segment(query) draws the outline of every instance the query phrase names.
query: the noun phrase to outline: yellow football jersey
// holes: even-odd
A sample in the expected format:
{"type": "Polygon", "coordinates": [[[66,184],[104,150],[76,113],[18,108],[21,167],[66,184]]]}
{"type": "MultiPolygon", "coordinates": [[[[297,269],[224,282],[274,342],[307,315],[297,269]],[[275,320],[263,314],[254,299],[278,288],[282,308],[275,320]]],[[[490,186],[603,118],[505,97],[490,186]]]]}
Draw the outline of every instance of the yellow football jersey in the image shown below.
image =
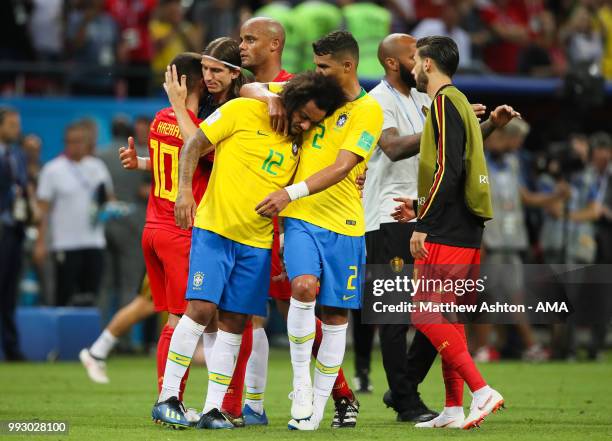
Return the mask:
{"type": "Polygon", "coordinates": [[[360,236],[365,234],[365,225],[363,208],[360,194],[355,183],[356,177],[363,172],[382,132],[383,116],[381,106],[363,90],[358,98],[346,104],[307,133],[303,144],[299,163],[294,182],[300,182],[326,167],[334,163],[340,150],[347,150],[356,154],[364,159],[342,181],[322,192],[292,202],[281,212],[281,216],[299,219],[340,234],[352,236],[360,236]]]}
{"type": "Polygon", "coordinates": [[[198,207],[195,220],[195,227],[208,230],[227,238],[246,245],[262,248],[271,248],[273,231],[272,220],[258,215],[254,209],[269,193],[281,189],[289,183],[296,170],[300,147],[289,138],[276,134],[271,128],[266,104],[255,100],[244,98],[238,98],[227,102],[201,123],[200,127],[208,139],[216,146],[214,164],[207,189],[198,207]]]}

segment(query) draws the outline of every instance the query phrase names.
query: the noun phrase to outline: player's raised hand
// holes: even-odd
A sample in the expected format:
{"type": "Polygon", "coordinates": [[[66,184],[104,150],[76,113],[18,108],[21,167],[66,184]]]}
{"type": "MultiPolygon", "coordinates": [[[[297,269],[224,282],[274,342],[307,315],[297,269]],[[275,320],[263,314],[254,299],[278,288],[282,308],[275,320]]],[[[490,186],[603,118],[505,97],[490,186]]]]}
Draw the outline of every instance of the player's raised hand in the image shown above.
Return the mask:
{"type": "Polygon", "coordinates": [[[284,105],[279,95],[271,94],[267,97],[268,108],[270,119],[271,126],[274,131],[285,136],[287,136],[289,128],[289,124],[287,118],[286,110],[284,105]]]}
{"type": "Polygon", "coordinates": [[[134,138],[130,136],[128,139],[128,147],[123,146],[119,148],[119,157],[121,161],[123,168],[130,170],[137,169],[138,167],[138,162],[137,153],[135,147],[134,138]]]}
{"type": "Polygon", "coordinates": [[[271,218],[275,216],[286,207],[291,200],[289,195],[285,189],[281,189],[268,195],[265,199],[256,206],[255,209],[259,215],[271,218]]]}
{"type": "Polygon", "coordinates": [[[482,104],[476,103],[477,104],[472,104],[472,108],[478,119],[480,121],[482,116],[486,113],[486,106],[482,104]]]}
{"type": "Polygon", "coordinates": [[[508,105],[501,105],[494,109],[490,114],[489,119],[493,125],[497,128],[502,128],[515,117],[521,118],[521,114],[508,105]]]}
{"type": "Polygon", "coordinates": [[[426,259],[428,256],[428,251],[425,246],[425,242],[427,235],[426,233],[414,231],[411,238],[410,243],[410,250],[412,255],[414,259],[426,259]]]}
{"type": "Polygon", "coordinates": [[[192,227],[197,207],[192,191],[189,189],[185,190],[179,190],[174,209],[175,219],[176,226],[186,230],[192,227]]]}
{"type": "Polygon", "coordinates": [[[164,89],[172,106],[174,107],[181,106],[185,106],[185,103],[187,95],[186,75],[182,75],[179,81],[176,65],[167,66],[165,74],[165,80],[163,84],[164,89]]]}
{"type": "Polygon", "coordinates": [[[413,207],[413,200],[409,198],[400,197],[396,198],[393,198],[393,200],[400,203],[390,215],[397,221],[402,223],[406,223],[415,218],[416,214],[413,207]]]}

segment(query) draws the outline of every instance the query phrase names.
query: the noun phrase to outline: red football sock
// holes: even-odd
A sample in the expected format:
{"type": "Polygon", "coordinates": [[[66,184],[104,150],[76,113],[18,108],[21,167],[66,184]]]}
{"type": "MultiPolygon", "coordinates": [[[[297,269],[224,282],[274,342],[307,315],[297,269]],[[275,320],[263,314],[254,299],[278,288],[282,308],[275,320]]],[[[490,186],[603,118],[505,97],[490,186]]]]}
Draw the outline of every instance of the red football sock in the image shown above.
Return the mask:
{"type": "MultiPolygon", "coordinates": [[[[343,372],[342,367],[338,373],[337,377],[332,390],[332,396],[335,401],[340,400],[342,398],[346,398],[350,401],[354,401],[354,397],[353,393],[349,387],[343,372]]],[[[322,340],[322,323],[320,319],[316,318],[316,332],[312,352],[313,357],[316,358],[318,353],[319,348],[322,340]]]]}
{"type": "Polygon", "coordinates": [[[242,412],[242,402],[246,370],[247,364],[251,354],[253,341],[253,332],[252,321],[248,319],[243,335],[240,350],[232,378],[229,386],[223,400],[222,409],[234,416],[239,416],[242,412]]]}
{"type": "MultiPolygon", "coordinates": [[[[456,370],[443,360],[442,363],[442,371],[445,385],[446,397],[445,406],[447,407],[462,406],[463,400],[464,380],[463,379],[456,370]]],[[[464,324],[455,323],[454,326],[457,330],[464,338],[465,343],[467,344],[465,337],[464,324]]]]}
{"type": "Polygon", "coordinates": [[[449,322],[441,323],[440,318],[428,320],[421,317],[419,321],[415,323],[415,327],[426,335],[430,341],[438,351],[444,361],[461,376],[468,385],[471,391],[475,391],[487,385],[475,365],[468,351],[466,343],[465,333],[462,327],[457,327],[449,322]]]}
{"type": "MultiPolygon", "coordinates": [[[[161,332],[158,340],[157,353],[157,365],[158,387],[158,393],[160,393],[163,384],[163,380],[168,354],[169,348],[174,329],[167,324],[166,324],[161,332]]],[[[185,373],[180,385],[179,400],[183,401],[183,396],[186,384],[189,374],[189,368],[185,373]]]]}
{"type": "Polygon", "coordinates": [[[459,373],[443,360],[442,363],[442,371],[444,380],[446,396],[445,403],[445,407],[451,407],[462,406],[463,402],[464,379],[459,374],[459,373]]]}
{"type": "Polygon", "coordinates": [[[157,356],[157,366],[158,388],[158,393],[162,392],[161,391],[167,358],[170,344],[173,332],[173,328],[170,327],[166,324],[163,328],[160,334],[158,341],[156,356],[157,356]]]}

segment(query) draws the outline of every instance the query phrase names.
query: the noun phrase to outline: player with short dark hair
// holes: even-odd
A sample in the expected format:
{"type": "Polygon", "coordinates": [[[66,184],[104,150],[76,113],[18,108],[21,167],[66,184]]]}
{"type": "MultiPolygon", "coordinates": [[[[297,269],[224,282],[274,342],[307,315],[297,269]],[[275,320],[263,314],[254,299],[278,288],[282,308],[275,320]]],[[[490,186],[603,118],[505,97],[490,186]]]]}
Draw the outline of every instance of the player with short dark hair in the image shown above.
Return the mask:
{"type": "Polygon", "coordinates": [[[282,97],[282,101],[295,102],[294,109],[289,115],[289,135],[277,134],[271,128],[265,103],[243,98],[231,100],[212,113],[188,141],[180,156],[178,196],[175,207],[175,221],[183,229],[193,228],[187,294],[188,305],[176,328],[170,346],[162,390],[152,413],[155,419],[167,423],[184,419],[184,408],[178,398],[180,384],[190,364],[197,342],[218,311],[219,315],[219,329],[211,355],[208,359],[209,381],[205,406],[197,427],[214,429],[235,427],[221,411],[222,402],[233,373],[248,315],[265,316],[269,282],[272,220],[257,215],[255,207],[265,194],[288,184],[296,171],[302,134],[338,108],[345,100],[341,89],[334,80],[312,73],[306,73],[297,76],[289,82],[282,97]],[[192,189],[192,179],[199,159],[215,149],[215,158],[209,189],[199,205],[195,201],[192,189]]]}
{"type": "MultiPolygon", "coordinates": [[[[485,221],[493,217],[493,213],[482,136],[478,121],[467,98],[452,83],[451,78],[457,68],[459,57],[456,43],[448,37],[433,36],[418,40],[413,71],[418,91],[427,93],[433,102],[427,116],[421,138],[418,179],[418,215],[415,229],[410,241],[410,248],[415,261],[415,273],[434,278],[472,278],[474,267],[480,264],[480,249],[485,221]]],[[[443,299],[438,293],[429,293],[422,290],[415,295],[416,311],[411,314],[416,328],[426,335],[441,356],[446,395],[445,407],[439,416],[428,422],[418,423],[415,427],[432,428],[459,428],[468,429],[479,426],[486,416],[503,406],[504,400],[501,394],[487,385],[477,368],[468,350],[464,327],[462,323],[452,323],[440,313],[424,311],[417,306],[426,303],[446,303],[455,301],[443,299]],[[465,419],[462,406],[464,381],[468,384],[473,396],[469,415],[465,419]]]]}
{"type": "MultiPolygon", "coordinates": [[[[177,322],[185,310],[186,304],[184,297],[187,279],[191,232],[177,228],[174,222],[174,204],[178,190],[178,157],[183,145],[183,130],[172,108],[168,107],[157,112],[150,126],[148,145],[150,158],[140,158],[136,156],[133,138],[129,138],[129,146],[120,148],[120,157],[126,169],[142,169],[151,170],[153,176],[142,239],[142,245],[155,312],[166,311],[169,319],[160,334],[157,351],[158,390],[161,390],[170,340],[177,322]]],[[[185,78],[186,86],[186,94],[183,98],[189,111],[189,118],[196,124],[202,86],[201,54],[186,52],[176,56],[172,61],[177,73],[185,78]]],[[[206,189],[211,169],[210,158],[202,158],[197,167],[197,177],[193,182],[193,191],[197,200],[201,199],[206,189]]],[[[182,396],[188,375],[186,375],[180,386],[180,396],[182,396]]],[[[184,425],[189,425],[185,419],[184,425]]]]}
{"type": "Polygon", "coordinates": [[[313,43],[312,46],[314,54],[319,57],[330,56],[335,60],[343,62],[348,54],[358,65],[359,61],[359,47],[357,42],[349,31],[334,31],[313,43]]]}

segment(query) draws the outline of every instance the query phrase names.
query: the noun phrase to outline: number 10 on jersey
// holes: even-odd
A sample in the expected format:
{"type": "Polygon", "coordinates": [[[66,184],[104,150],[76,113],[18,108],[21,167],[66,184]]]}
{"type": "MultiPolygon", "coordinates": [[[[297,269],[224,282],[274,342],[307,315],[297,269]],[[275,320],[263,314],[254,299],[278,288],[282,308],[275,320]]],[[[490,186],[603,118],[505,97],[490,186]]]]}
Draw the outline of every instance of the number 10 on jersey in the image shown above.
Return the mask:
{"type": "Polygon", "coordinates": [[[151,159],[154,177],[154,196],[174,202],[175,202],[178,192],[178,173],[179,151],[177,147],[169,145],[154,139],[150,139],[150,147],[153,154],[151,159]]]}

